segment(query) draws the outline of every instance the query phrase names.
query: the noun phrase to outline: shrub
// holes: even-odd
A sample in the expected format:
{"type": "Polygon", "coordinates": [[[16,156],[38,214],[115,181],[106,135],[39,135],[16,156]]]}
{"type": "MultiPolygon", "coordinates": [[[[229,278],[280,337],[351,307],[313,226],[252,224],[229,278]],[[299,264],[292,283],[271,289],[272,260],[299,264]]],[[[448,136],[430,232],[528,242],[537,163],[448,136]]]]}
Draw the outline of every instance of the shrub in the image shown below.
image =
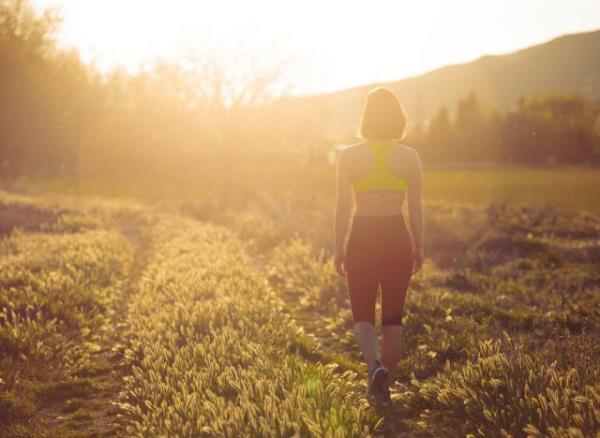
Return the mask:
{"type": "Polygon", "coordinates": [[[503,340],[483,341],[473,358],[463,367],[449,366],[447,370],[426,383],[414,382],[418,389],[415,402],[427,411],[422,414],[423,420],[443,423],[449,428],[464,434],[483,437],[496,436],[523,436],[527,435],[557,437],[570,436],[594,436],[600,426],[600,393],[598,383],[588,384],[581,379],[576,369],[560,370],[551,364],[542,363],[516,348],[506,334],[503,340]]]}

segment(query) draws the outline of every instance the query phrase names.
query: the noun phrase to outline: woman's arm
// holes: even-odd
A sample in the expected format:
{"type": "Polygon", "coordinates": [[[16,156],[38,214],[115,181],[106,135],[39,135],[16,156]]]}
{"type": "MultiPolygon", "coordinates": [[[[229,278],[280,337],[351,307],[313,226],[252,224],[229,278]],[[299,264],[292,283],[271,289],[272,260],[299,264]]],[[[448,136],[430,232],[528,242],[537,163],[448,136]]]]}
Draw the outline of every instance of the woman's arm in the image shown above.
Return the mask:
{"type": "Polygon", "coordinates": [[[343,151],[339,155],[336,166],[336,202],[334,222],[334,262],[337,273],[345,278],[346,274],[344,265],[345,261],[345,243],[348,224],[351,210],[352,198],[351,181],[343,162],[345,161],[343,151]]]}
{"type": "Polygon", "coordinates": [[[414,165],[408,183],[408,205],[411,229],[413,240],[413,249],[414,259],[413,274],[421,269],[424,259],[424,219],[422,203],[422,167],[420,157],[415,150],[414,155],[414,165]]]}

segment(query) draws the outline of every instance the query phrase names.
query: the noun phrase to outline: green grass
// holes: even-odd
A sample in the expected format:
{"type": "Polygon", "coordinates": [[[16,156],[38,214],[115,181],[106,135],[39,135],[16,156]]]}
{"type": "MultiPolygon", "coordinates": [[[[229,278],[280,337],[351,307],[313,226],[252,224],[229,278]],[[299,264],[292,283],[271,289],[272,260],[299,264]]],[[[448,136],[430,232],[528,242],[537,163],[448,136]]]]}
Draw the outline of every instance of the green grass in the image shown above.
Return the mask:
{"type": "Polygon", "coordinates": [[[441,201],[449,203],[462,203],[485,204],[505,201],[536,206],[554,206],[567,211],[584,211],[600,214],[600,204],[597,191],[600,186],[600,169],[567,168],[563,169],[543,169],[507,168],[501,169],[442,170],[433,170],[426,173],[424,193],[426,201],[441,201]]]}
{"type": "MultiPolygon", "coordinates": [[[[494,168],[454,169],[445,170],[437,169],[426,170],[424,178],[424,192],[426,201],[475,204],[485,204],[504,201],[539,206],[554,206],[567,211],[586,211],[596,214],[600,213],[596,190],[600,185],[600,169],[590,168],[532,168],[507,166],[494,168]]],[[[12,183],[14,187],[35,193],[54,193],[83,197],[96,196],[112,198],[163,199],[174,199],[186,201],[204,201],[212,199],[219,190],[219,186],[203,177],[182,177],[175,175],[171,178],[150,178],[144,181],[115,178],[110,179],[88,178],[23,179],[12,183]]],[[[244,190],[243,199],[247,192],[266,192],[307,194],[334,199],[334,167],[303,168],[286,166],[269,169],[252,169],[240,168],[232,178],[232,185],[244,190]]]]}
{"type": "MultiPolygon", "coordinates": [[[[593,436],[598,430],[600,376],[598,338],[599,319],[598,276],[600,220],[588,215],[562,212],[549,208],[515,207],[502,204],[474,210],[442,203],[429,208],[427,255],[435,260],[447,250],[448,242],[454,247],[454,264],[442,270],[429,259],[424,270],[412,280],[404,319],[405,351],[396,371],[407,390],[393,392],[395,415],[384,417],[383,432],[393,434],[407,429],[418,436],[541,436],[593,436]],[[503,333],[510,333],[511,341],[499,341],[503,333]],[[460,240],[448,239],[447,233],[460,234],[460,240]]],[[[287,231],[282,233],[260,231],[251,235],[254,249],[266,248],[266,272],[269,279],[302,329],[303,338],[316,340],[299,346],[308,355],[351,364],[350,369],[365,369],[352,334],[352,321],[346,289],[333,271],[330,258],[324,257],[321,248],[296,237],[286,219],[275,225],[287,231]],[[271,246],[260,244],[261,235],[271,246]],[[272,241],[277,235],[284,236],[277,242],[272,241]]],[[[300,229],[314,227],[315,221],[306,222],[300,229]]]]}
{"type": "Polygon", "coordinates": [[[139,291],[132,297],[128,316],[132,342],[126,355],[133,371],[126,383],[121,405],[128,422],[127,433],[133,436],[362,436],[377,427],[357,392],[352,392],[355,374],[350,371],[340,373],[332,366],[306,360],[293,350],[298,327],[284,314],[281,300],[255,268],[242,241],[227,229],[176,217],[163,217],[147,231],[151,243],[148,256],[148,262],[139,291]]]}
{"type": "MultiPolygon", "coordinates": [[[[335,273],[330,258],[331,200],[288,194],[268,199],[278,210],[261,203],[217,212],[212,216],[192,206],[177,213],[137,204],[125,226],[113,226],[130,202],[91,201],[87,198],[27,198],[0,193],[0,415],[13,436],[112,436],[119,432],[134,436],[364,436],[371,432],[395,437],[400,431],[418,437],[455,436],[596,436],[600,427],[600,280],[600,219],[573,209],[539,208],[522,198],[524,206],[502,203],[471,207],[442,197],[427,205],[427,258],[424,270],[412,280],[404,316],[404,353],[396,371],[401,384],[392,390],[393,406],[387,410],[372,409],[365,398],[365,367],[352,332],[352,319],[345,282],[335,273]],[[63,417],[41,435],[40,417],[63,417]]],[[[428,183],[456,177],[455,187],[467,180],[494,180],[497,170],[430,172],[428,183]]],[[[550,174],[511,170],[513,184],[545,185],[550,174]]]]}
{"type": "MultiPolygon", "coordinates": [[[[97,213],[89,214],[62,206],[51,205],[45,201],[0,193],[0,427],[7,431],[7,436],[45,436],[46,421],[57,416],[61,406],[73,398],[98,398],[103,386],[99,378],[83,377],[97,374],[99,351],[107,336],[112,330],[112,318],[117,309],[118,298],[127,276],[132,258],[131,247],[124,237],[105,223],[97,213]]],[[[57,432],[56,436],[65,436],[57,432]]]]}

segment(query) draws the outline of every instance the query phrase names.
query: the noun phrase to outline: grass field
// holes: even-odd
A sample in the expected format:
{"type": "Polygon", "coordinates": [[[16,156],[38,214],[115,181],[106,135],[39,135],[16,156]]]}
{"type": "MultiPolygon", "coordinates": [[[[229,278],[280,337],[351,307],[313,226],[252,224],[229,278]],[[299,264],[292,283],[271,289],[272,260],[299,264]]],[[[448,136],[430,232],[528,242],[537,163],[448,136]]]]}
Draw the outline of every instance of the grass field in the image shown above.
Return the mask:
{"type": "Polygon", "coordinates": [[[130,201],[63,197],[26,197],[0,192],[0,436],[28,437],[141,436],[382,436],[433,437],[448,436],[577,437],[600,436],[600,219],[583,213],[500,204],[471,207],[442,202],[427,204],[427,260],[424,270],[413,279],[405,315],[405,345],[390,408],[373,407],[365,397],[365,369],[353,337],[351,316],[345,283],[334,273],[329,254],[330,217],[323,206],[330,201],[310,198],[281,200],[276,215],[261,203],[244,208],[210,213],[185,203],[173,210],[130,201]]]}
{"type": "Polygon", "coordinates": [[[453,203],[464,203],[483,204],[502,201],[521,203],[538,207],[552,205],[567,211],[586,211],[596,214],[600,213],[597,190],[600,186],[600,169],[531,169],[505,168],[507,169],[455,170],[438,170],[428,172],[425,176],[425,198],[431,201],[437,200],[453,203]]]}
{"type": "MultiPolygon", "coordinates": [[[[542,207],[552,206],[567,211],[586,211],[600,215],[600,203],[596,192],[600,184],[600,169],[590,168],[524,168],[506,167],[485,169],[428,170],[425,174],[424,186],[425,200],[430,201],[480,205],[495,202],[510,202],[542,207]]],[[[205,200],[208,194],[217,192],[210,181],[197,177],[182,178],[176,175],[171,179],[152,179],[136,182],[129,179],[125,182],[117,178],[109,181],[86,178],[82,179],[23,180],[15,182],[11,186],[28,192],[65,194],[85,197],[96,196],[119,198],[141,198],[150,199],[165,198],[186,200],[205,200]]],[[[269,191],[301,193],[332,198],[334,194],[334,171],[331,167],[310,169],[293,167],[287,169],[280,167],[271,171],[265,170],[241,169],[234,179],[236,185],[258,191],[269,191]]]]}

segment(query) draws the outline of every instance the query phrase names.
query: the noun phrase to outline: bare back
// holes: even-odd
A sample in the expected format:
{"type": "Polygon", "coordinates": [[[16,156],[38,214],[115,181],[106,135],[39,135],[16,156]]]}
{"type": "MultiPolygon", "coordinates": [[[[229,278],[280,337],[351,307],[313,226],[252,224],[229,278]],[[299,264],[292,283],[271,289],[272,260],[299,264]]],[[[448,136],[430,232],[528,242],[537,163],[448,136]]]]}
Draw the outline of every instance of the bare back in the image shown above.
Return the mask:
{"type": "MultiPolygon", "coordinates": [[[[402,206],[406,193],[402,191],[394,191],[378,190],[369,192],[354,192],[356,216],[379,216],[396,215],[402,213],[402,206]]],[[[342,163],[352,182],[356,181],[368,175],[373,171],[374,159],[370,150],[361,143],[344,150],[342,163]]],[[[403,145],[397,144],[393,148],[388,157],[388,164],[393,174],[407,181],[410,190],[411,182],[414,178],[418,163],[416,153],[413,149],[403,145]]]]}

